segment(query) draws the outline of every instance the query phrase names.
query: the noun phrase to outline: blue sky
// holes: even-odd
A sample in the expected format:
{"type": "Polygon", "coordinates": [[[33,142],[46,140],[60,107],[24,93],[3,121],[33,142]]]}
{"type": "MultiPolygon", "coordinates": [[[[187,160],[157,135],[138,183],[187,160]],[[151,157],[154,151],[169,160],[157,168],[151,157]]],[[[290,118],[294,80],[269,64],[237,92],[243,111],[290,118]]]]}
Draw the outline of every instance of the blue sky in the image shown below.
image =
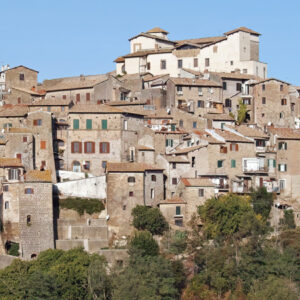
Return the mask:
{"type": "Polygon", "coordinates": [[[141,0],[113,1],[91,0],[0,0],[0,64],[8,63],[11,67],[22,64],[40,71],[39,81],[52,78],[70,76],[105,73],[114,69],[113,59],[129,52],[129,44],[128,39],[136,34],[158,26],[170,32],[169,38],[174,40],[180,39],[222,35],[225,32],[240,26],[245,26],[261,33],[260,52],[260,60],[268,63],[269,77],[275,77],[293,84],[300,85],[300,78],[298,74],[300,67],[300,60],[299,56],[300,40],[299,18],[300,0],[288,0],[284,1],[272,0],[253,0],[249,1],[223,0],[208,1],[198,0],[159,0],[147,1],[141,0]]]}

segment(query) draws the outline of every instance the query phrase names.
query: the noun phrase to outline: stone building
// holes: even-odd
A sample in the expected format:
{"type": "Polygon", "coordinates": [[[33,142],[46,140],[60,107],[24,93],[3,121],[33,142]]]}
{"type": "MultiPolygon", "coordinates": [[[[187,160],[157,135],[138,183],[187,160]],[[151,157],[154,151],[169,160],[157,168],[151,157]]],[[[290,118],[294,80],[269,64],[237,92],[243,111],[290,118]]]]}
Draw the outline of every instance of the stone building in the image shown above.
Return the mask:
{"type": "Polygon", "coordinates": [[[130,234],[132,227],[131,223],[132,219],[131,212],[136,205],[155,206],[162,200],[164,199],[164,186],[163,169],[157,166],[141,163],[107,163],[107,199],[106,208],[109,216],[108,225],[110,234],[117,234],[118,236],[130,234]]]}

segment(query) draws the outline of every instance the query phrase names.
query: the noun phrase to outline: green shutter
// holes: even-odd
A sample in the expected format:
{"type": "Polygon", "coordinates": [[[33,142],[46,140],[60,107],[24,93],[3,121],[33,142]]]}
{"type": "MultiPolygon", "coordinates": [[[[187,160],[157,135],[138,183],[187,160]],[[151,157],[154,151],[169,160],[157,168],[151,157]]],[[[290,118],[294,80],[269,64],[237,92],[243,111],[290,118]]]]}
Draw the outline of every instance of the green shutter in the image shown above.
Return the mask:
{"type": "Polygon", "coordinates": [[[171,141],[171,147],[173,147],[173,139],[169,140],[171,141]]]}
{"type": "Polygon", "coordinates": [[[273,167],[276,168],[276,161],[277,160],[273,159],[273,167]]]}
{"type": "Polygon", "coordinates": [[[285,172],[287,172],[287,164],[283,165],[285,166],[285,172]]]}
{"type": "Polygon", "coordinates": [[[102,129],[107,129],[107,120],[102,120],[101,124],[102,122],[102,129]]]}
{"type": "Polygon", "coordinates": [[[181,215],[181,207],[180,206],[176,206],[176,215],[181,215]]]}
{"type": "Polygon", "coordinates": [[[218,168],[221,168],[222,166],[222,160],[218,160],[217,163],[218,168]]]}
{"type": "Polygon", "coordinates": [[[79,129],[79,119],[74,119],[73,122],[73,129],[79,129]]]}
{"type": "Polygon", "coordinates": [[[270,161],[272,160],[268,159],[268,167],[272,166],[271,165],[271,162],[270,161]]]}
{"type": "Polygon", "coordinates": [[[166,139],[166,147],[168,147],[168,139],[166,139]]]}
{"type": "Polygon", "coordinates": [[[86,122],[86,129],[92,129],[92,119],[87,119],[86,122]]]}
{"type": "Polygon", "coordinates": [[[278,171],[280,171],[280,164],[278,164],[278,171]]]}
{"type": "Polygon", "coordinates": [[[231,168],[235,168],[236,166],[236,160],[231,160],[231,168]]]}
{"type": "Polygon", "coordinates": [[[174,131],[176,130],[176,128],[175,124],[172,124],[171,126],[171,130],[174,131]]]}

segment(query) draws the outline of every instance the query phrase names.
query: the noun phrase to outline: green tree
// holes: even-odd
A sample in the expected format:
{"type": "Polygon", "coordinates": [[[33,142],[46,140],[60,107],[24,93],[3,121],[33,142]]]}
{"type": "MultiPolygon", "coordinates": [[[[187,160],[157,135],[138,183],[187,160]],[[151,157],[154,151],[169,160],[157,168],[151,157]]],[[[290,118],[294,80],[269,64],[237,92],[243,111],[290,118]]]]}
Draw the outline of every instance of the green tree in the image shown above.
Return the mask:
{"type": "Polygon", "coordinates": [[[170,262],[161,256],[143,257],[136,256],[134,260],[120,273],[114,276],[113,285],[113,293],[112,300],[171,300],[178,299],[179,295],[178,289],[176,287],[176,278],[172,270],[172,266],[170,262]]]}
{"type": "Polygon", "coordinates": [[[280,224],[283,229],[294,229],[296,228],[296,224],[295,223],[293,210],[285,210],[284,213],[284,218],[280,220],[280,224]]]}
{"type": "Polygon", "coordinates": [[[187,246],[187,239],[188,237],[186,232],[176,230],[178,231],[168,231],[164,236],[162,240],[163,250],[168,253],[171,253],[177,255],[182,253],[186,250],[187,246]]]}
{"type": "Polygon", "coordinates": [[[138,256],[157,256],[159,253],[159,247],[157,243],[154,239],[150,232],[146,231],[136,231],[134,235],[130,240],[129,245],[129,251],[128,251],[131,257],[138,256]]]}
{"type": "Polygon", "coordinates": [[[261,215],[265,221],[268,219],[270,212],[271,208],[273,204],[274,197],[272,193],[268,193],[265,187],[261,187],[256,190],[253,190],[250,195],[251,199],[251,204],[252,202],[254,212],[261,215]]]}
{"type": "Polygon", "coordinates": [[[152,233],[150,234],[157,235],[161,235],[166,231],[168,230],[168,224],[164,217],[158,208],[152,208],[144,206],[138,205],[132,211],[133,221],[133,225],[136,229],[141,230],[147,230],[152,233]]]}
{"type": "Polygon", "coordinates": [[[237,120],[238,124],[242,124],[245,121],[247,112],[247,106],[245,103],[244,105],[241,99],[239,101],[239,108],[237,114],[237,120]]]}

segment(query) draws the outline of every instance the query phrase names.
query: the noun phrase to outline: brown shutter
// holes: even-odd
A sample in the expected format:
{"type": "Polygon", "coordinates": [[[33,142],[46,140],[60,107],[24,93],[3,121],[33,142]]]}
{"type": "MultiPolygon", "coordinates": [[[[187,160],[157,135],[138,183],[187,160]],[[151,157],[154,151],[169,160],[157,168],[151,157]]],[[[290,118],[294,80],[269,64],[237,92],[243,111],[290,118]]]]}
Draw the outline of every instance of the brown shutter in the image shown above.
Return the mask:
{"type": "Polygon", "coordinates": [[[103,148],[102,144],[104,143],[100,142],[99,145],[99,152],[102,153],[103,153],[103,148]]]}
{"type": "Polygon", "coordinates": [[[232,151],[232,144],[230,144],[230,151],[232,151]]]}
{"type": "Polygon", "coordinates": [[[224,153],[227,153],[227,147],[222,148],[224,149],[224,153]]]}
{"type": "Polygon", "coordinates": [[[72,142],[71,145],[71,153],[74,153],[74,142],[72,142]]]}
{"type": "Polygon", "coordinates": [[[79,153],[82,153],[82,142],[79,142],[79,153]]]}
{"type": "Polygon", "coordinates": [[[86,93],[86,101],[90,101],[90,93],[86,93]]]}
{"type": "Polygon", "coordinates": [[[20,176],[21,172],[18,168],[18,180],[20,180],[20,176]]]}
{"type": "Polygon", "coordinates": [[[92,153],[95,153],[95,142],[92,142],[92,153]]]}
{"type": "Polygon", "coordinates": [[[239,151],[239,148],[237,143],[236,146],[236,151],[239,151]]]}
{"type": "Polygon", "coordinates": [[[84,142],[84,153],[87,153],[87,142],[84,142]]]}
{"type": "Polygon", "coordinates": [[[110,153],[110,143],[108,141],[107,146],[107,153],[110,153]]]}
{"type": "Polygon", "coordinates": [[[37,126],[37,120],[34,120],[33,123],[34,126],[37,126]]]}

